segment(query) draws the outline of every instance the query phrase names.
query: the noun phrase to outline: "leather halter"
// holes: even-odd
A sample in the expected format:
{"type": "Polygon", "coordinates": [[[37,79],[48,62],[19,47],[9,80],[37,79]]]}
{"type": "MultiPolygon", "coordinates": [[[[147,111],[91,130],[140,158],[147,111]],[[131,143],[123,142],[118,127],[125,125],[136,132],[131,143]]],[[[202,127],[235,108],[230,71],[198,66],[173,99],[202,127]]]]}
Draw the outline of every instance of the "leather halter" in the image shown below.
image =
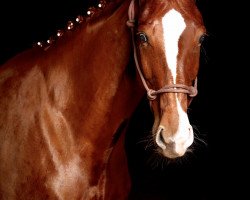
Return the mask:
{"type": "Polygon", "coordinates": [[[144,77],[139,65],[138,58],[136,51],[135,36],[134,25],[135,27],[135,0],[131,0],[131,2],[128,11],[128,16],[129,20],[127,22],[127,26],[131,29],[133,45],[134,56],[135,64],[143,84],[147,92],[148,99],[151,100],[155,100],[158,94],[165,93],[185,93],[192,97],[196,96],[198,92],[197,87],[197,76],[195,80],[194,86],[189,86],[182,84],[176,84],[166,85],[160,89],[158,90],[154,90],[149,88],[144,77]]]}

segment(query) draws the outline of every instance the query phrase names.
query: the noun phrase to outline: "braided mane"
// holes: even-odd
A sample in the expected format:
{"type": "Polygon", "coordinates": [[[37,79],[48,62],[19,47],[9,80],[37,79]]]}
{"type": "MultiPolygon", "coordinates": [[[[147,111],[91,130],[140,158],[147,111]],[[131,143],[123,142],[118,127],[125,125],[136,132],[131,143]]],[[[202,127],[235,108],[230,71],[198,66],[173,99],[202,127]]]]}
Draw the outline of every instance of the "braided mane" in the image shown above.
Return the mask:
{"type": "Polygon", "coordinates": [[[105,8],[112,0],[100,0],[98,4],[97,2],[97,5],[89,7],[84,15],[79,14],[75,19],[73,22],[73,20],[69,20],[66,25],[65,29],[61,29],[57,30],[56,34],[50,37],[45,41],[39,41],[37,42],[32,46],[37,47],[47,48],[49,47],[57,40],[63,36],[65,32],[74,30],[77,27],[81,24],[87,22],[95,16],[95,15],[100,14],[100,12],[104,10],[105,8]]]}

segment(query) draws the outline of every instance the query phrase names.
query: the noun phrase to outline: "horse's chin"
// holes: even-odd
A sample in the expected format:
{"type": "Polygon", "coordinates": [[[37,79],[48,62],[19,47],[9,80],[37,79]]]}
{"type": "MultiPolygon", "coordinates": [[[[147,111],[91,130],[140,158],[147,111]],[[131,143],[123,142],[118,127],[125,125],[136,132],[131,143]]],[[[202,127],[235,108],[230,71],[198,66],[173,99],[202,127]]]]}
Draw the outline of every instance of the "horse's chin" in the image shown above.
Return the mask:
{"type": "Polygon", "coordinates": [[[180,154],[181,153],[176,153],[175,151],[167,150],[166,149],[158,148],[158,151],[162,156],[167,158],[168,159],[175,159],[183,157],[185,155],[186,151],[180,154]]]}

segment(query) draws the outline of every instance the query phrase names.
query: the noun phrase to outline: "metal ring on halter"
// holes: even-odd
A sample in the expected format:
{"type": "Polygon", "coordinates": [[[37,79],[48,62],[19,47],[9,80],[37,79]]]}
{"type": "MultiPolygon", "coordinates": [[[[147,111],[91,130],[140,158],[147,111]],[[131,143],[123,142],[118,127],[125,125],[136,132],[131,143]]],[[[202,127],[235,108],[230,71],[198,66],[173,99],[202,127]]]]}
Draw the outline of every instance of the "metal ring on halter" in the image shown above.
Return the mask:
{"type": "Polygon", "coordinates": [[[157,97],[157,95],[152,93],[155,93],[155,90],[151,89],[150,89],[148,90],[147,91],[147,96],[149,100],[155,100],[157,97]]]}

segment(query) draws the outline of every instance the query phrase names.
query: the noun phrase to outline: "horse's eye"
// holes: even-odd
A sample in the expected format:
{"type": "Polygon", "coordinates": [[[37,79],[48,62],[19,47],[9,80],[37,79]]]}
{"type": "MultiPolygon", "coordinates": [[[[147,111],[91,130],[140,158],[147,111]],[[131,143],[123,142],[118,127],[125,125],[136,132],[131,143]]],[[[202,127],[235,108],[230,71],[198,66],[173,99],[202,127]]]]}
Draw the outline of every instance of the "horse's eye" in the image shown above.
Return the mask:
{"type": "Polygon", "coordinates": [[[202,44],[204,41],[206,37],[206,34],[205,34],[201,35],[201,37],[199,39],[199,44],[202,44]]]}
{"type": "Polygon", "coordinates": [[[147,43],[148,41],[147,35],[145,33],[141,32],[140,32],[138,33],[137,34],[138,40],[142,43],[147,43]]]}

